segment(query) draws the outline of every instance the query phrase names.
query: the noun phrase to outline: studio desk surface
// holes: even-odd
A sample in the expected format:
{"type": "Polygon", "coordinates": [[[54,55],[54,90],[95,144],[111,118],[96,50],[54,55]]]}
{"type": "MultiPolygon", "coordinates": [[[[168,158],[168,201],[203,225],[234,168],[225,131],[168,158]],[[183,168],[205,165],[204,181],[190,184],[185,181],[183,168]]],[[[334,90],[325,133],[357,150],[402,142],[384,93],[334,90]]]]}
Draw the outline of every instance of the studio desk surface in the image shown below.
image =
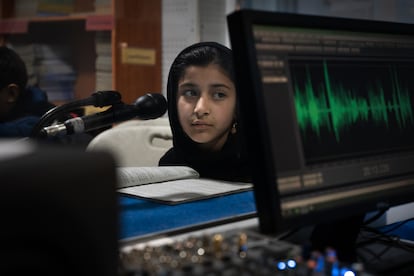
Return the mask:
{"type": "MultiPolygon", "coordinates": [[[[163,204],[144,199],[133,197],[129,197],[122,195],[119,196],[120,209],[120,223],[119,236],[120,240],[126,240],[148,235],[194,227],[198,225],[207,225],[222,220],[231,220],[235,218],[252,216],[256,210],[253,191],[246,191],[213,198],[173,205],[163,204]]],[[[397,236],[403,239],[414,241],[414,220],[409,220],[399,226],[398,223],[377,227],[380,231],[397,236]]]]}
{"type": "Polygon", "coordinates": [[[249,191],[232,194],[191,202],[173,205],[162,204],[143,199],[124,196],[120,196],[120,239],[127,239],[139,236],[143,236],[155,233],[190,227],[201,224],[212,223],[222,219],[226,219],[253,214],[256,210],[253,192],[249,191]]]}

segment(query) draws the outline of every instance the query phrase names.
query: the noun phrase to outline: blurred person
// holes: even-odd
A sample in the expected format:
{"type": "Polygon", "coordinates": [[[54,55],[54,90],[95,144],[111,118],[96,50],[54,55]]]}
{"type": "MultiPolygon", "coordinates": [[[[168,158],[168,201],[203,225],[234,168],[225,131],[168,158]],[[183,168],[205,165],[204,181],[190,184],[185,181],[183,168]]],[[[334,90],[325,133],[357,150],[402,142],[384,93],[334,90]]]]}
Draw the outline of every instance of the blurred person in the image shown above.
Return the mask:
{"type": "Polygon", "coordinates": [[[55,106],[48,101],[47,94],[38,87],[27,87],[28,77],[26,66],[24,62],[16,52],[7,46],[0,46],[0,137],[28,137],[32,129],[39,120],[41,116],[55,106]]]}

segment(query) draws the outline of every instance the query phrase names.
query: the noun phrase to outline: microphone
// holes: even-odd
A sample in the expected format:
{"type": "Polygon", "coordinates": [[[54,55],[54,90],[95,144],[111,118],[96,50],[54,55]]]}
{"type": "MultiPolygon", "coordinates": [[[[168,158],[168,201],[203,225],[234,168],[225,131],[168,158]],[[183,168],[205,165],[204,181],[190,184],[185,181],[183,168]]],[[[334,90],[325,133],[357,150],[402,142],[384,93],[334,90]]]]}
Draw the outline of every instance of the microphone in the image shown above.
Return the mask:
{"type": "Polygon", "coordinates": [[[136,118],[144,120],[155,119],[163,115],[167,110],[167,102],[164,96],[159,93],[148,93],[140,97],[132,105],[128,105],[121,103],[114,105],[106,111],[90,115],[68,119],[64,123],[45,127],[41,130],[41,137],[47,137],[67,135],[86,132],[108,126],[114,123],[136,118]]]}
{"type": "Polygon", "coordinates": [[[92,94],[88,99],[80,100],[80,102],[84,105],[88,103],[97,107],[102,107],[121,102],[121,95],[119,92],[111,90],[106,90],[102,91],[98,91],[92,94]]]}

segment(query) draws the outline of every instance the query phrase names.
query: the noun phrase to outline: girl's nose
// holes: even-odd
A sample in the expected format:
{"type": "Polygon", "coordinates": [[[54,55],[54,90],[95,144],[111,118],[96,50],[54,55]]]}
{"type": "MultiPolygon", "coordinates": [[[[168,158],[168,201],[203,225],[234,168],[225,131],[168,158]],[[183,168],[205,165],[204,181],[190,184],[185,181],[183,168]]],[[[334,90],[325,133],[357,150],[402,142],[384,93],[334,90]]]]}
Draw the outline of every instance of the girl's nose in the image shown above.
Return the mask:
{"type": "Polygon", "coordinates": [[[210,113],[208,99],[205,98],[207,97],[201,96],[198,100],[196,104],[194,109],[194,113],[199,117],[207,115],[210,113]]]}

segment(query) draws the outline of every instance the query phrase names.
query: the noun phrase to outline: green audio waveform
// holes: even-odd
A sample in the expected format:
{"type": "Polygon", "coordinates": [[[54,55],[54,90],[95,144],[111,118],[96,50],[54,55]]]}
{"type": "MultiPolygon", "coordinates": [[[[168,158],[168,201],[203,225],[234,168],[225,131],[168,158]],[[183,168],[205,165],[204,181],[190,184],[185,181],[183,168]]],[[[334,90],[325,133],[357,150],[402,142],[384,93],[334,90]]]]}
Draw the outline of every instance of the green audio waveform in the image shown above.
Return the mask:
{"type": "Polygon", "coordinates": [[[379,82],[373,87],[366,88],[368,92],[366,97],[360,97],[356,96],[354,91],[348,90],[340,84],[336,85],[331,82],[326,61],[323,64],[323,71],[324,81],[318,90],[316,95],[309,71],[306,67],[306,80],[302,89],[296,84],[294,85],[295,103],[298,121],[300,127],[302,131],[310,127],[320,138],[321,128],[326,128],[331,132],[333,131],[337,142],[339,142],[341,132],[347,129],[357,122],[363,121],[367,122],[370,121],[379,126],[389,128],[390,120],[390,114],[393,113],[399,128],[402,129],[410,125],[414,125],[413,109],[410,102],[410,97],[407,89],[402,89],[395,70],[390,69],[391,83],[391,98],[386,100],[384,89],[379,82]]]}

